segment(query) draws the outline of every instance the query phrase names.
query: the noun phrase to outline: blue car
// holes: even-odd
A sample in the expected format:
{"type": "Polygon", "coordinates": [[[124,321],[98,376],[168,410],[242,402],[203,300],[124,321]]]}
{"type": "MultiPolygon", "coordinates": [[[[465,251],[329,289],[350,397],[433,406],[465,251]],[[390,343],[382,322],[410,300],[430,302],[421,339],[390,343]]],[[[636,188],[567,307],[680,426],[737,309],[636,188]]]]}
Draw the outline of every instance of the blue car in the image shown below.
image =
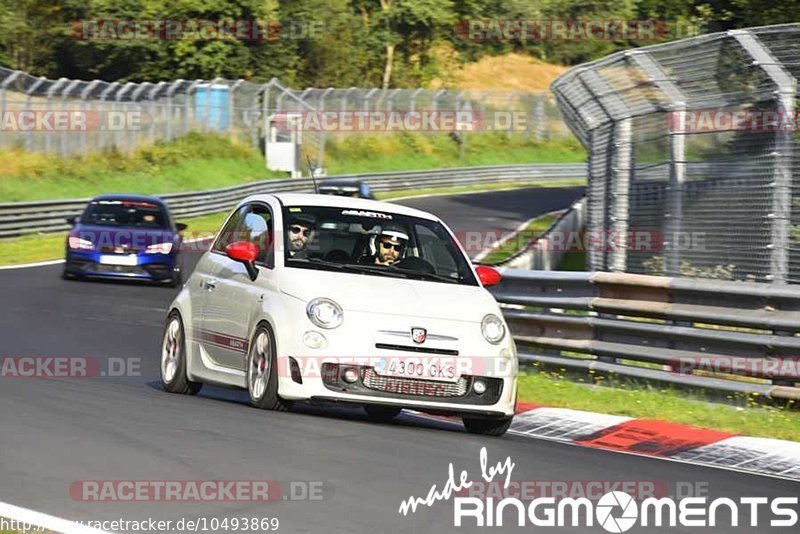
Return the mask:
{"type": "Polygon", "coordinates": [[[182,267],[178,257],[182,243],[181,231],[187,228],[185,224],[175,223],[165,203],[159,198],[140,195],[102,195],[93,199],[80,216],[67,219],[73,227],[66,240],[66,258],[62,278],[82,278],[133,279],[167,284],[174,287],[182,283],[182,267]]]}

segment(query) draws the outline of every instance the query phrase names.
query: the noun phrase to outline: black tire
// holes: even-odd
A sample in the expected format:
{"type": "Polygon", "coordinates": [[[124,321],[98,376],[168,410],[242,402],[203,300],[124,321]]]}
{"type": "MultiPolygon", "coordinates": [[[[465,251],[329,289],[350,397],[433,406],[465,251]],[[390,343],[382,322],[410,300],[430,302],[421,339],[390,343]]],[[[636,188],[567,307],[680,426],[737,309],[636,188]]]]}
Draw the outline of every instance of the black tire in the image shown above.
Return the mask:
{"type": "Polygon", "coordinates": [[[247,358],[246,385],[251,403],[255,407],[262,409],[285,412],[291,408],[291,403],[280,398],[278,390],[277,353],[275,339],[271,329],[267,324],[263,323],[257,327],[250,344],[247,358]]]}
{"type": "Polygon", "coordinates": [[[65,268],[62,269],[61,274],[61,279],[64,280],[80,280],[81,278],[80,276],[73,273],[69,271],[65,268]]]}
{"type": "Polygon", "coordinates": [[[467,431],[474,434],[493,436],[502,436],[507,431],[514,417],[504,418],[485,419],[462,417],[463,423],[467,431]]]}
{"type": "Polygon", "coordinates": [[[380,423],[385,423],[389,422],[399,415],[402,411],[401,407],[374,405],[365,405],[364,409],[369,420],[380,423]]]}
{"type": "Polygon", "coordinates": [[[159,362],[161,383],[165,391],[172,393],[193,395],[198,393],[202,387],[202,383],[189,381],[186,374],[186,351],[184,330],[181,316],[176,310],[168,315],[162,339],[162,352],[159,362]],[[172,337],[177,329],[177,337],[172,337]]]}
{"type": "Polygon", "coordinates": [[[173,288],[180,287],[183,281],[182,270],[174,271],[172,275],[167,286],[173,288]]]}

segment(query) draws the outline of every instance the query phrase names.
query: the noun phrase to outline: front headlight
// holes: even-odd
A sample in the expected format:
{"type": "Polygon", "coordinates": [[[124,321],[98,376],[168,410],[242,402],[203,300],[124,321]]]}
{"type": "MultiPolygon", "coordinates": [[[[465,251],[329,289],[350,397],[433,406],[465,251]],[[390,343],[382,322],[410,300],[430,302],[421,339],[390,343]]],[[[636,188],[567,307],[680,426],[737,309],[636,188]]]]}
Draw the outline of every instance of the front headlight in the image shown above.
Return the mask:
{"type": "Polygon", "coordinates": [[[168,254],[172,251],[173,243],[169,242],[164,243],[155,244],[147,246],[146,253],[152,254],[155,253],[168,254]]]}
{"type": "Polygon", "coordinates": [[[505,326],[500,318],[493,314],[488,314],[482,319],[481,328],[483,336],[489,343],[496,344],[500,342],[505,337],[505,326]]]}
{"type": "Polygon", "coordinates": [[[68,244],[70,249],[74,249],[93,250],[93,243],[86,239],[80,238],[76,236],[69,236],[68,240],[68,244]]]}
{"type": "Polygon", "coordinates": [[[308,303],[306,310],[308,316],[312,323],[321,328],[332,329],[341,325],[343,321],[343,312],[340,306],[335,302],[326,298],[315,298],[308,303]]]}

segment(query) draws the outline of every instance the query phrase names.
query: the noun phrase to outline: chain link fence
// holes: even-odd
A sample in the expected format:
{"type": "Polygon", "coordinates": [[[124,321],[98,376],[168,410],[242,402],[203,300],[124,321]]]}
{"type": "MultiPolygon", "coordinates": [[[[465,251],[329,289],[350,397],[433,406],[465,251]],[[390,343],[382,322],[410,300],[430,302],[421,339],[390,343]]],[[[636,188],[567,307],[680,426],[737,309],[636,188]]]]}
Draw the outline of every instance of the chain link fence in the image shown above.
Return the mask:
{"type": "Polygon", "coordinates": [[[566,122],[589,151],[587,233],[593,236],[626,235],[622,246],[587,246],[587,263],[592,270],[786,283],[800,281],[800,183],[792,180],[798,176],[797,77],[800,73],[800,23],[717,33],[624,52],[570,69],[551,85],[566,122]]]}
{"type": "MultiPolygon", "coordinates": [[[[339,88],[292,90],[275,79],[262,85],[242,80],[181,80],[153,83],[125,83],[39,78],[23,72],[0,68],[0,111],[3,115],[0,130],[0,149],[16,148],[65,156],[86,154],[113,149],[127,153],[143,145],[172,140],[191,132],[222,133],[260,148],[266,156],[266,143],[288,140],[291,135],[285,131],[274,132],[273,126],[286,129],[286,121],[275,121],[275,117],[332,112],[468,112],[476,116],[492,118],[492,123],[484,119],[475,134],[487,131],[499,131],[538,140],[572,136],[563,122],[553,96],[548,93],[406,89],[381,90],[377,89],[339,88]]],[[[392,128],[364,131],[357,128],[304,128],[295,140],[302,146],[302,157],[310,156],[318,168],[324,166],[325,143],[334,136],[368,133],[398,133],[405,130],[392,128]]],[[[449,134],[463,146],[469,132],[454,124],[449,131],[438,128],[412,130],[420,133],[449,134]]]]}

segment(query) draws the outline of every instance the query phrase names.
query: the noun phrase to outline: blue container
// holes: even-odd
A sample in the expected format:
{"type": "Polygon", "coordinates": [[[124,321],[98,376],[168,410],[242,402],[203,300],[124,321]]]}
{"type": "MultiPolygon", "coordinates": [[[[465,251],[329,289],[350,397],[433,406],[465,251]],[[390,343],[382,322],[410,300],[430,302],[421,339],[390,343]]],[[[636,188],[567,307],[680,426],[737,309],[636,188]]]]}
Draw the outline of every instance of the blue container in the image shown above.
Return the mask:
{"type": "Polygon", "coordinates": [[[227,130],[229,126],[230,116],[230,89],[227,85],[219,84],[201,84],[196,86],[194,96],[194,107],[195,119],[199,122],[206,123],[210,129],[221,130],[227,130]]]}

